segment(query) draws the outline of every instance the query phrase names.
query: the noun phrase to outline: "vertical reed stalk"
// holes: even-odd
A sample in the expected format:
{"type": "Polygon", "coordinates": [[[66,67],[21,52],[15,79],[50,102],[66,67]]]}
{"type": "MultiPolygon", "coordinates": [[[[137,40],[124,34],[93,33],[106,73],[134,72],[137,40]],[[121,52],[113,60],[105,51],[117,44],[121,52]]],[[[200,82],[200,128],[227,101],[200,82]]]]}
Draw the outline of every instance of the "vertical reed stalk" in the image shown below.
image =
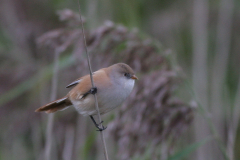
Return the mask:
{"type": "MultiPolygon", "coordinates": [[[[53,138],[52,133],[54,118],[54,114],[49,114],[48,116],[47,125],[46,136],[45,153],[45,160],[49,160],[53,159],[51,157],[52,146],[53,138]]],[[[52,80],[51,95],[50,100],[52,101],[56,99],[57,91],[58,76],[59,64],[59,58],[60,50],[59,52],[56,48],[54,55],[54,62],[53,75],[52,80]]]]}
{"type": "Polygon", "coordinates": [[[226,113],[229,120],[228,123],[228,128],[227,151],[229,158],[232,160],[234,159],[234,143],[233,138],[236,131],[235,125],[234,127],[232,123],[233,121],[230,105],[231,104],[227,104],[230,106],[224,106],[224,99],[223,95],[225,83],[225,81],[227,73],[228,62],[231,42],[231,32],[233,16],[233,12],[234,4],[233,0],[221,0],[220,3],[217,28],[216,46],[216,50],[215,57],[213,65],[212,76],[211,90],[212,94],[211,95],[212,99],[211,100],[212,112],[215,125],[218,129],[219,133],[221,133],[221,131],[225,129],[224,128],[222,124],[222,118],[226,113]],[[225,111],[227,107],[227,112],[225,112],[225,111]]]}
{"type": "MultiPolygon", "coordinates": [[[[95,87],[93,79],[92,70],[89,56],[87,47],[86,40],[85,36],[83,23],[81,15],[80,1],[78,0],[79,9],[80,17],[81,25],[82,29],[82,33],[83,37],[85,50],[87,57],[88,64],[89,70],[92,85],[93,89],[95,87]]],[[[105,160],[108,160],[108,156],[106,144],[103,131],[100,131],[101,138],[104,151],[105,160]]],[[[101,122],[102,122],[100,114],[98,105],[97,94],[94,94],[95,101],[95,105],[96,111],[97,109],[99,123],[101,128],[103,128],[103,126],[101,122]]]]}
{"type": "Polygon", "coordinates": [[[74,127],[70,126],[68,127],[67,128],[65,134],[65,140],[63,152],[63,160],[69,160],[73,159],[73,155],[74,139],[74,127]]]}
{"type": "MultiPolygon", "coordinates": [[[[209,13],[208,4],[208,0],[194,0],[193,5],[193,24],[192,28],[193,36],[193,64],[192,62],[193,67],[192,74],[193,84],[194,90],[196,94],[197,101],[200,102],[203,108],[206,109],[208,108],[208,82],[207,78],[208,76],[207,59],[208,59],[207,55],[208,45],[207,46],[208,40],[207,26],[208,20],[208,11],[209,13]]],[[[205,120],[204,120],[202,116],[198,114],[195,118],[194,122],[195,132],[195,140],[198,141],[202,140],[208,136],[209,136],[210,132],[205,120]]],[[[212,159],[208,157],[211,155],[211,147],[205,145],[206,147],[199,148],[196,159],[199,160],[212,159]]]]}
{"type": "Polygon", "coordinates": [[[237,92],[235,98],[234,106],[233,110],[233,114],[232,119],[229,124],[230,124],[229,129],[228,139],[227,144],[227,148],[230,159],[230,160],[234,160],[235,159],[234,154],[234,146],[236,141],[237,133],[237,127],[239,126],[240,110],[240,98],[239,100],[240,94],[240,76],[239,79],[237,92]]]}

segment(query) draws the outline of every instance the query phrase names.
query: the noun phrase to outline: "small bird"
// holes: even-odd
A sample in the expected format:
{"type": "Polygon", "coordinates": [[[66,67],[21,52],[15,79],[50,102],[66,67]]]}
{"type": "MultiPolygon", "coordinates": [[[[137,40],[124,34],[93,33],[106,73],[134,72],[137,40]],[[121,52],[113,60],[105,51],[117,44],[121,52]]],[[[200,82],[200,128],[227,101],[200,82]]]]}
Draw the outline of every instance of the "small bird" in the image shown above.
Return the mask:
{"type": "Polygon", "coordinates": [[[44,111],[47,113],[52,113],[61,110],[65,109],[70,106],[74,106],[78,113],[86,116],[90,116],[94,124],[98,129],[99,132],[107,128],[101,127],[96,122],[93,117],[93,116],[97,114],[97,110],[95,108],[95,99],[93,94],[97,93],[98,105],[100,114],[104,114],[112,110],[121,105],[124,100],[129,96],[134,86],[135,80],[139,79],[136,77],[132,68],[126,64],[122,63],[118,63],[113,65],[106,68],[103,68],[93,73],[93,80],[96,88],[92,88],[91,80],[89,75],[84,76],[69,84],[66,88],[74,87],[66,96],[62,98],[49,103],[35,110],[35,112],[39,112],[44,111]]]}

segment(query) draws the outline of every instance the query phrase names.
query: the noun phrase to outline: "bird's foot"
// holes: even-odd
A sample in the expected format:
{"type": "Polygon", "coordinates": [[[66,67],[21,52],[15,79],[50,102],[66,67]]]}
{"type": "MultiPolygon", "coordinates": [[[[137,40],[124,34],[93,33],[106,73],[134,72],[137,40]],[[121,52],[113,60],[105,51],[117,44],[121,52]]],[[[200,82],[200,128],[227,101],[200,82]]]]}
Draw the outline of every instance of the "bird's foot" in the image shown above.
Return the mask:
{"type": "Polygon", "coordinates": [[[102,127],[97,126],[98,130],[95,131],[102,131],[106,129],[108,127],[104,127],[102,124],[102,127]]]}
{"type": "Polygon", "coordinates": [[[96,129],[97,128],[99,129],[95,131],[102,131],[106,129],[108,127],[104,127],[102,124],[102,128],[100,125],[104,122],[102,121],[96,125],[96,129]]]}
{"type": "Polygon", "coordinates": [[[92,94],[96,94],[97,92],[97,87],[92,87],[94,88],[91,88],[89,92],[92,94]]]}
{"type": "Polygon", "coordinates": [[[108,127],[105,127],[102,125],[103,121],[99,122],[101,123],[96,123],[96,122],[92,115],[90,115],[90,117],[93,122],[95,126],[98,130],[96,131],[102,131],[106,129],[108,127]]]}

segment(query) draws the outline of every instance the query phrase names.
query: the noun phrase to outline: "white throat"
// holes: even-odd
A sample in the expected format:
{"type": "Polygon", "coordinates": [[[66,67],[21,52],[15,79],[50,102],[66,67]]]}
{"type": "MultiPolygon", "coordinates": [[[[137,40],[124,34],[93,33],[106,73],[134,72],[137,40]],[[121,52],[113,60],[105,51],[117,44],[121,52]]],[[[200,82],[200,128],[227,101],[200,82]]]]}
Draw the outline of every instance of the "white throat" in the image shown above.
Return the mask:
{"type": "Polygon", "coordinates": [[[127,96],[125,97],[129,96],[129,95],[131,92],[134,86],[135,80],[133,79],[128,79],[124,77],[120,77],[122,78],[118,79],[118,83],[116,85],[120,88],[117,90],[121,93],[118,93],[124,97],[127,96]]]}

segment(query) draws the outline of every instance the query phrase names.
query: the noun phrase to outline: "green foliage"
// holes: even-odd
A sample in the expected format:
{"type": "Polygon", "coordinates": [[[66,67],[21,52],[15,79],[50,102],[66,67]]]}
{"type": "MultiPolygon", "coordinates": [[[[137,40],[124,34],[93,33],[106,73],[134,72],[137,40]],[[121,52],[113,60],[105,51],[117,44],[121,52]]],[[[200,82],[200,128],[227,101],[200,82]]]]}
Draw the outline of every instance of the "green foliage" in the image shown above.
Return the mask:
{"type": "Polygon", "coordinates": [[[81,156],[81,159],[88,160],[94,159],[96,155],[91,153],[91,150],[94,145],[95,142],[98,134],[96,133],[98,132],[93,132],[95,131],[91,132],[86,138],[85,143],[83,146],[79,155],[80,158],[81,156]]]}
{"type": "MultiPolygon", "coordinates": [[[[0,100],[0,106],[1,106],[7,103],[25,92],[29,90],[33,87],[37,85],[42,81],[45,80],[50,79],[53,73],[52,71],[53,69],[53,64],[50,65],[45,67],[37,74],[26,80],[10,90],[5,93],[6,94],[1,95],[0,100]]],[[[64,56],[60,61],[60,69],[62,69],[69,66],[70,65],[74,62],[74,59],[70,56],[64,56]]]]}
{"type": "Polygon", "coordinates": [[[144,154],[140,156],[139,155],[135,155],[135,157],[131,160],[150,160],[151,159],[151,155],[152,151],[151,147],[147,147],[149,148],[144,152],[144,154]]]}
{"type": "Polygon", "coordinates": [[[182,160],[182,159],[187,157],[196,150],[200,147],[202,146],[209,141],[213,139],[209,137],[201,141],[197,142],[196,142],[192,144],[177,152],[168,158],[168,160],[182,160]]]}

